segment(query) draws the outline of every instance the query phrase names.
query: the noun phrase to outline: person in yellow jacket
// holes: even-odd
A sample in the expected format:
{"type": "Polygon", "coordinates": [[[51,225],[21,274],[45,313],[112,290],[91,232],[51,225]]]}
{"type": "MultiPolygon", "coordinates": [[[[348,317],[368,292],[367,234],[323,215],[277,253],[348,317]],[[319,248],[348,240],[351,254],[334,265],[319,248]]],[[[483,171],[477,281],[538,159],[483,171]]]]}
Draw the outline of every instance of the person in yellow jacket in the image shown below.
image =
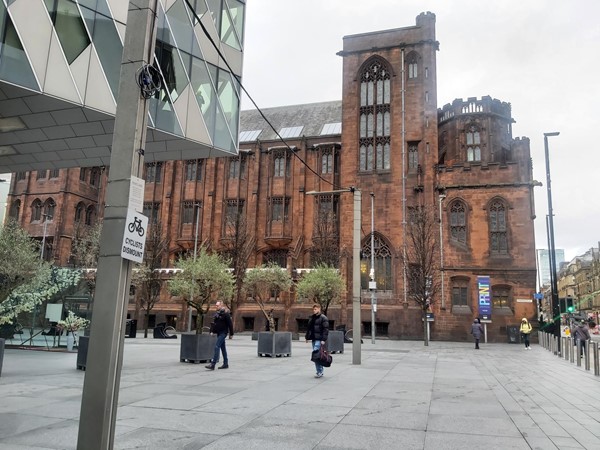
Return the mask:
{"type": "Polygon", "coordinates": [[[532,330],[532,326],[531,325],[526,318],[523,318],[521,322],[520,328],[520,332],[525,345],[525,349],[530,349],[530,345],[529,336],[532,330]]]}

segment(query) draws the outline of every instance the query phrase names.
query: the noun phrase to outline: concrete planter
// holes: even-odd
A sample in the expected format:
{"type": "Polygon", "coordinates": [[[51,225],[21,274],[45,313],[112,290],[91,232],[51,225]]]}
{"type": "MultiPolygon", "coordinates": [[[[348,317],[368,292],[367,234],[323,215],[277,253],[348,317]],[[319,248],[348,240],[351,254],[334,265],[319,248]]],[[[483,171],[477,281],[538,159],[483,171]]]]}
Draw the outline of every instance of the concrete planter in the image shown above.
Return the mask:
{"type": "Polygon", "coordinates": [[[327,343],[327,348],[330,353],[344,353],[344,331],[329,331],[327,343]]]}
{"type": "Polygon", "coordinates": [[[208,362],[212,359],[217,339],[217,335],[203,334],[181,334],[180,358],[180,362],[201,363],[208,362]]]}
{"type": "Polygon", "coordinates": [[[78,370],[86,370],[87,357],[90,337],[88,336],[80,336],[78,339],[78,349],[76,366],[78,370]]]}
{"type": "Polygon", "coordinates": [[[258,332],[258,356],[268,356],[272,357],[291,356],[292,348],[292,332],[258,332]]]}

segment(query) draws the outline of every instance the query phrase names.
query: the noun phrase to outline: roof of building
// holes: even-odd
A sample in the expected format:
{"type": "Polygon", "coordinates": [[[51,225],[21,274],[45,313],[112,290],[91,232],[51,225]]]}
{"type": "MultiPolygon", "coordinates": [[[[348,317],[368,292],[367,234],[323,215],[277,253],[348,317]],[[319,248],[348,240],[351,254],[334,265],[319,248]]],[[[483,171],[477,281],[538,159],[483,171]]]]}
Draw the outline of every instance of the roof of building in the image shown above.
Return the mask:
{"type": "MultiPolygon", "coordinates": [[[[278,133],[284,138],[311,137],[341,134],[342,110],[342,101],[335,101],[276,107],[261,109],[278,133]]],[[[260,114],[257,109],[241,111],[240,122],[240,143],[253,141],[257,139],[265,141],[278,139],[277,135],[260,114]]]]}

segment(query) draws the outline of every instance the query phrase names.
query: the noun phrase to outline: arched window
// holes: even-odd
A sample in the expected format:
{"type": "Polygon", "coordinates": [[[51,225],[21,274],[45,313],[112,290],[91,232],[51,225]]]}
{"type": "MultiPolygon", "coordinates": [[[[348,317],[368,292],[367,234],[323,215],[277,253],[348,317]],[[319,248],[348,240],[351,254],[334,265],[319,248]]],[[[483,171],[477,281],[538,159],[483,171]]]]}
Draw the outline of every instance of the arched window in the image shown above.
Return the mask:
{"type": "Polygon", "coordinates": [[[87,209],[86,211],[85,224],[89,226],[93,225],[95,217],[95,207],[91,204],[87,209]]]}
{"type": "Polygon", "coordinates": [[[322,172],[320,173],[326,174],[330,174],[334,172],[334,158],[333,151],[330,149],[326,150],[324,150],[322,154],[322,172]]]}
{"type": "Polygon", "coordinates": [[[12,204],[10,209],[9,216],[14,219],[18,221],[20,210],[21,204],[21,200],[15,200],[12,204]]]}
{"type": "MultiPolygon", "coordinates": [[[[377,290],[393,290],[392,275],[392,253],[389,246],[380,235],[375,234],[374,239],[374,273],[377,290]]],[[[369,287],[371,264],[371,238],[369,235],[364,241],[362,246],[361,263],[361,289],[368,289],[369,287]]]]}
{"type": "Polygon", "coordinates": [[[42,214],[42,205],[41,200],[37,199],[33,201],[32,206],[32,211],[31,222],[38,222],[41,220],[42,214]]]}
{"type": "Polygon", "coordinates": [[[467,217],[466,213],[467,209],[464,202],[458,200],[451,203],[449,210],[450,212],[450,236],[452,240],[465,244],[467,240],[467,217]]]}
{"type": "Polygon", "coordinates": [[[414,79],[418,77],[419,73],[419,69],[418,65],[419,59],[419,54],[413,51],[408,54],[406,58],[406,65],[407,75],[408,79],[414,79]]]}
{"type": "Polygon", "coordinates": [[[359,128],[360,132],[359,149],[359,171],[386,170],[390,169],[391,117],[390,113],[391,91],[391,73],[381,61],[375,60],[365,67],[360,77],[361,81],[360,94],[360,109],[359,128]]]}
{"type": "Polygon", "coordinates": [[[85,205],[81,202],[77,204],[75,211],[75,219],[74,217],[75,223],[80,223],[83,215],[83,211],[85,210],[85,205]]]}
{"type": "Polygon", "coordinates": [[[52,221],[53,221],[55,208],[56,204],[52,198],[48,198],[44,204],[43,220],[52,221]]]}
{"type": "Polygon", "coordinates": [[[473,162],[481,161],[481,150],[480,146],[481,142],[479,129],[474,125],[472,125],[467,128],[466,133],[467,159],[467,161],[475,161],[473,162]]]}
{"type": "Polygon", "coordinates": [[[489,207],[489,219],[490,241],[490,249],[491,253],[500,254],[504,254],[508,253],[507,222],[506,207],[503,201],[499,200],[494,200],[489,207]]]}

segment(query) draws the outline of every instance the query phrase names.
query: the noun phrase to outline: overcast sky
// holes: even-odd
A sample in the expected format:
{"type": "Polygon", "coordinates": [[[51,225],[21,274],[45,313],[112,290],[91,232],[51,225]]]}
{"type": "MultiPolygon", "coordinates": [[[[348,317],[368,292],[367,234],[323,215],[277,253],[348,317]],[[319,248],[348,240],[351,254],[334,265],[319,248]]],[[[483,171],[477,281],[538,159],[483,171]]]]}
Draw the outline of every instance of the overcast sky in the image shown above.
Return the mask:
{"type": "MultiPolygon", "coordinates": [[[[548,248],[545,219],[548,209],[543,133],[559,131],[560,135],[549,139],[556,248],[564,248],[567,261],[600,242],[600,203],[595,192],[595,182],[600,180],[600,151],[596,138],[600,123],[600,0],[504,0],[495,2],[483,0],[270,0],[247,0],[243,84],[260,108],[335,100],[341,100],[342,59],[336,53],[342,50],[342,36],[415,25],[415,18],[420,12],[430,11],[436,14],[436,37],[441,46],[437,56],[438,108],[457,98],[490,96],[512,104],[513,137],[529,136],[534,167],[534,178],[545,185],[535,188],[536,210],[536,248],[548,248]]],[[[245,97],[242,108],[252,109],[250,101],[245,97]]]]}

